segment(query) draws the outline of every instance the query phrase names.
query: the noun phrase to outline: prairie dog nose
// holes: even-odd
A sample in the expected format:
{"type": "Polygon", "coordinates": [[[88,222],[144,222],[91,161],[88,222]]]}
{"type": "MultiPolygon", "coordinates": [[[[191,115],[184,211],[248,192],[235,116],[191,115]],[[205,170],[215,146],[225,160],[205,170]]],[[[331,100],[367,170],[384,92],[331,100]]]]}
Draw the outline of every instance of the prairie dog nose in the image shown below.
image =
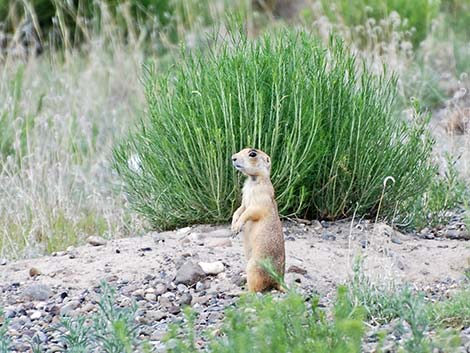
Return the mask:
{"type": "Polygon", "coordinates": [[[232,161],[234,162],[238,159],[236,157],[232,157],[232,161]]]}

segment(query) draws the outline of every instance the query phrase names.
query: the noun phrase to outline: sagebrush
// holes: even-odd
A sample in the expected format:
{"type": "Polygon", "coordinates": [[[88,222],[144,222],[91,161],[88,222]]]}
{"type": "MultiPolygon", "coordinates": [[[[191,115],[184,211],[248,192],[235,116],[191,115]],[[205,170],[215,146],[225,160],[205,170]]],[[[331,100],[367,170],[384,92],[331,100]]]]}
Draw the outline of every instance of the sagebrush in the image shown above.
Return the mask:
{"type": "Polygon", "coordinates": [[[395,114],[396,81],[392,76],[374,76],[350,54],[341,42],[333,38],[327,48],[307,32],[282,30],[253,41],[240,34],[202,52],[182,52],[183,59],[166,75],[158,74],[149,66],[145,79],[147,115],[131,136],[117,147],[114,154],[115,168],[123,179],[131,205],[157,228],[167,228],[194,223],[227,221],[240,200],[240,179],[230,164],[230,155],[244,147],[256,147],[265,151],[273,158],[272,177],[281,214],[306,218],[338,219],[353,214],[375,216],[382,197],[382,215],[390,214],[405,200],[420,194],[431,179],[435,169],[430,161],[431,141],[426,130],[425,119],[416,118],[411,124],[395,114]],[[383,182],[389,175],[395,179],[394,185],[384,190],[383,182]]]}

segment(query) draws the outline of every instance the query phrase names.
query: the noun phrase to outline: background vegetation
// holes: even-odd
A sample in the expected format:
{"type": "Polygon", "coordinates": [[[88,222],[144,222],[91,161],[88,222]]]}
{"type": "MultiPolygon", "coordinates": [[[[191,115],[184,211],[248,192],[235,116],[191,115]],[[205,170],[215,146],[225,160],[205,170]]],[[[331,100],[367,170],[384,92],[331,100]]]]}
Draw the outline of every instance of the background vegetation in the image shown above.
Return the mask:
{"type": "Polygon", "coordinates": [[[321,1],[305,1],[294,12],[287,1],[250,2],[156,0],[83,2],[21,1],[0,2],[2,21],[0,104],[1,197],[0,236],[1,257],[15,257],[50,252],[81,241],[89,235],[120,236],[141,231],[143,222],[127,206],[137,209],[153,227],[165,228],[194,222],[227,221],[239,195],[239,179],[225,157],[245,144],[258,144],[274,156],[273,176],[283,215],[335,218],[351,215],[379,215],[414,228],[430,223],[436,225],[446,222],[447,210],[461,206],[466,187],[455,174],[447,173],[431,181],[430,139],[421,140],[427,109],[458,105],[458,93],[466,90],[469,60],[466,1],[456,0],[418,2],[370,1],[347,12],[348,2],[337,1],[327,9],[321,1]],[[266,34],[257,46],[248,40],[281,25],[299,24],[316,39],[295,39],[284,32],[285,40],[273,41],[275,34],[266,34]],[[230,50],[227,40],[233,20],[227,21],[225,14],[235,15],[243,24],[243,34],[230,50]],[[174,131],[174,141],[160,139],[157,126],[174,131]],[[111,171],[111,150],[120,143],[114,157],[121,178],[111,171]],[[178,170],[190,166],[197,177],[185,179],[178,170]],[[284,127],[311,125],[313,134],[284,127]],[[385,150],[375,143],[379,135],[393,148],[385,150]],[[138,154],[150,146],[145,137],[161,149],[138,154]],[[332,32],[344,41],[343,46],[330,41],[332,32]],[[183,155],[182,166],[172,163],[175,155],[183,155]],[[386,176],[392,176],[396,182],[383,187],[386,176]],[[141,163],[142,176],[131,169],[141,163]],[[404,109],[413,108],[411,123],[404,109]],[[180,81],[188,78],[192,93],[180,81]],[[302,60],[314,63],[311,68],[302,66],[302,60]],[[166,176],[157,170],[163,167],[171,172],[166,176]],[[139,79],[144,76],[146,97],[139,79]],[[199,153],[207,159],[190,160],[199,153]],[[193,129],[202,122],[207,130],[193,129]],[[175,114],[174,126],[169,125],[171,114],[175,114]],[[162,215],[164,205],[172,211],[162,215]],[[184,138],[184,144],[169,145],[184,138]],[[197,192],[188,194],[188,184],[197,192]],[[279,113],[273,125],[268,121],[279,113]],[[326,68],[326,59],[335,65],[326,68]],[[338,79],[347,72],[347,81],[338,79]],[[215,143],[204,149],[210,139],[215,143]],[[127,195],[122,194],[123,180],[127,195]],[[281,60],[291,60],[292,67],[281,60]]]}
{"type": "MultiPolygon", "coordinates": [[[[138,234],[150,225],[157,229],[198,222],[226,222],[239,200],[240,176],[232,169],[228,157],[239,148],[252,145],[266,149],[274,159],[273,177],[283,215],[334,219],[347,216],[379,216],[413,229],[446,224],[456,208],[468,209],[468,187],[461,175],[469,175],[468,162],[457,171],[456,154],[441,164],[428,134],[427,120],[440,109],[453,110],[465,104],[470,80],[470,3],[466,0],[363,0],[355,2],[306,0],[293,7],[294,1],[159,0],[93,1],[0,0],[0,258],[31,257],[79,244],[89,235],[116,237],[138,234]],[[295,28],[279,30],[280,25],[295,28]]],[[[468,283],[446,300],[429,303],[424,294],[408,286],[376,284],[363,275],[359,265],[351,282],[339,290],[332,309],[321,308],[318,298],[305,298],[293,290],[284,296],[245,296],[228,312],[219,336],[211,331],[202,334],[209,352],[229,352],[232,348],[288,351],[360,352],[364,333],[386,322],[403,338],[393,348],[407,352],[456,351],[459,330],[470,324],[468,283]]],[[[103,284],[99,311],[87,319],[65,317],[56,326],[61,342],[74,352],[152,351],[150,346],[138,338],[134,307],[121,308],[114,304],[113,290],[103,284]]],[[[166,343],[171,352],[195,352],[195,314],[188,310],[185,320],[170,331],[166,343]]],[[[0,353],[10,351],[12,339],[8,334],[9,321],[0,310],[0,353]]],[[[386,342],[388,332],[375,332],[379,347],[386,342]]],[[[39,342],[33,351],[42,351],[39,342]]]]}

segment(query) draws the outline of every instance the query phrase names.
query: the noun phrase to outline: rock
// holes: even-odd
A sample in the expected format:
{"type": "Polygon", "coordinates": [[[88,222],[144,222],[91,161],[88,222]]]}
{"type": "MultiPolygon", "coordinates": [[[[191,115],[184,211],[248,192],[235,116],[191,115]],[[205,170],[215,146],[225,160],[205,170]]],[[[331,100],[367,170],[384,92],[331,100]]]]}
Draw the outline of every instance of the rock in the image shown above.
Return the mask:
{"type": "Polygon", "coordinates": [[[58,305],[53,305],[51,306],[46,308],[46,311],[50,313],[50,315],[55,316],[59,315],[60,313],[60,306],[58,305]]]}
{"type": "Polygon", "coordinates": [[[466,239],[468,240],[470,238],[469,235],[464,232],[451,229],[450,229],[446,231],[445,236],[450,239],[466,239]]]}
{"type": "Polygon", "coordinates": [[[204,284],[203,283],[198,281],[196,284],[195,290],[198,292],[204,290],[205,288],[204,284]]]}
{"type": "Polygon", "coordinates": [[[38,338],[40,342],[45,343],[48,341],[48,337],[47,336],[44,332],[40,331],[39,331],[37,332],[36,333],[36,337],[38,338]]]}
{"type": "Polygon", "coordinates": [[[186,293],[182,295],[179,302],[181,306],[188,305],[190,305],[192,301],[192,297],[191,294],[187,293],[186,293]]]}
{"type": "Polygon", "coordinates": [[[360,242],[362,248],[364,249],[368,247],[370,243],[369,242],[367,239],[361,239],[360,242]]]}
{"type": "Polygon", "coordinates": [[[395,229],[388,225],[384,223],[376,223],[373,229],[374,233],[380,237],[386,237],[390,238],[391,242],[395,243],[396,244],[402,244],[402,240],[403,240],[405,236],[401,233],[395,229]]]}
{"type": "Polygon", "coordinates": [[[221,312],[211,312],[208,317],[208,322],[210,323],[214,323],[221,320],[223,317],[223,313],[221,312]]]}
{"type": "Polygon", "coordinates": [[[82,311],[85,312],[90,312],[94,310],[95,307],[96,306],[91,303],[89,303],[85,304],[82,308],[82,311]]]}
{"type": "Polygon", "coordinates": [[[42,312],[38,310],[34,311],[30,316],[31,321],[32,320],[36,320],[40,318],[41,318],[42,314],[42,312]]]}
{"type": "Polygon", "coordinates": [[[202,234],[198,233],[190,233],[187,238],[192,242],[193,242],[199,245],[203,245],[204,243],[204,236],[202,234]]]}
{"type": "Polygon", "coordinates": [[[181,312],[181,308],[179,306],[173,305],[169,307],[168,310],[169,313],[175,315],[179,314],[181,312]]]}
{"type": "Polygon", "coordinates": [[[7,264],[7,260],[4,258],[0,258],[0,266],[5,266],[7,264]]]}
{"type": "Polygon", "coordinates": [[[211,300],[212,296],[210,295],[205,295],[203,296],[193,297],[191,303],[192,305],[197,304],[204,304],[211,300]]]}
{"type": "Polygon", "coordinates": [[[29,273],[30,277],[33,277],[41,275],[42,273],[39,269],[35,267],[32,267],[29,269],[29,273]]]}
{"type": "Polygon", "coordinates": [[[325,240],[336,240],[336,237],[332,232],[326,231],[322,233],[322,239],[325,240]]]}
{"type": "Polygon", "coordinates": [[[192,242],[191,241],[188,237],[185,237],[181,239],[180,242],[183,245],[188,245],[192,242]]]}
{"type": "Polygon", "coordinates": [[[212,238],[214,239],[210,239],[206,240],[205,245],[210,248],[223,247],[231,247],[232,245],[232,241],[229,239],[221,238],[223,239],[217,238],[212,238]]]}
{"type": "Polygon", "coordinates": [[[188,287],[183,284],[178,284],[177,286],[177,290],[179,293],[183,293],[187,291],[188,287]]]}
{"type": "Polygon", "coordinates": [[[176,231],[176,233],[178,236],[182,236],[187,234],[191,231],[191,227],[183,227],[185,228],[181,228],[176,231]]]}
{"type": "Polygon", "coordinates": [[[16,311],[13,309],[6,309],[4,313],[5,318],[10,319],[15,317],[16,315],[16,311]]]}
{"type": "Polygon", "coordinates": [[[179,284],[192,285],[201,279],[205,277],[205,273],[199,264],[196,264],[191,261],[187,261],[179,268],[176,274],[175,280],[175,284],[179,284]]]}
{"type": "Polygon", "coordinates": [[[105,278],[106,282],[115,282],[120,278],[116,275],[110,275],[105,278]]]}
{"type": "Polygon", "coordinates": [[[149,293],[145,294],[144,298],[148,301],[155,301],[157,300],[157,296],[153,293],[149,293]]]}
{"type": "Polygon", "coordinates": [[[208,275],[216,275],[224,271],[226,269],[225,268],[224,264],[220,261],[215,261],[217,262],[209,262],[211,263],[205,262],[200,262],[198,263],[204,273],[208,275]]]}
{"type": "Polygon", "coordinates": [[[76,258],[77,256],[77,252],[74,246],[71,246],[67,247],[66,251],[68,255],[69,258],[72,259],[76,258]]]}
{"type": "Polygon", "coordinates": [[[93,246],[102,246],[106,244],[107,242],[105,239],[99,236],[89,236],[87,240],[88,244],[92,245],[93,246]]]}
{"type": "Polygon", "coordinates": [[[167,297],[160,296],[158,299],[159,302],[161,306],[165,308],[168,308],[172,305],[171,300],[167,297]]]}
{"type": "Polygon", "coordinates": [[[167,292],[161,295],[162,298],[167,298],[171,300],[174,300],[176,296],[174,293],[170,292],[167,292]]]}
{"type": "Polygon", "coordinates": [[[25,289],[22,294],[23,297],[26,297],[31,300],[38,301],[44,301],[48,299],[52,296],[52,292],[51,290],[47,285],[43,284],[33,284],[26,288],[25,289]]]}
{"type": "Polygon", "coordinates": [[[154,242],[158,244],[158,243],[165,242],[165,239],[162,233],[154,232],[152,232],[151,235],[154,242]]]}
{"type": "Polygon", "coordinates": [[[131,294],[132,296],[137,297],[144,297],[145,294],[143,289],[138,289],[134,291],[131,294]]]}
{"type": "Polygon", "coordinates": [[[143,248],[139,248],[138,251],[141,252],[148,252],[154,250],[150,247],[141,247],[143,248]]]}
{"type": "Polygon", "coordinates": [[[145,314],[145,318],[147,322],[152,323],[150,322],[160,321],[168,317],[168,314],[162,311],[158,310],[153,310],[155,311],[149,311],[145,314]]]}
{"type": "Polygon", "coordinates": [[[155,289],[153,288],[147,288],[146,290],[145,288],[145,293],[148,294],[148,293],[155,294],[155,289]]]}
{"type": "Polygon", "coordinates": [[[226,228],[221,228],[223,229],[219,229],[207,232],[205,235],[206,238],[230,238],[232,235],[230,229],[226,228]]]}
{"type": "Polygon", "coordinates": [[[319,232],[323,230],[323,227],[321,223],[317,220],[313,220],[311,226],[314,231],[319,232]]]}
{"type": "Polygon", "coordinates": [[[117,301],[119,302],[119,306],[123,307],[127,307],[132,306],[132,299],[124,296],[117,301]]]}
{"type": "Polygon", "coordinates": [[[292,265],[288,268],[287,273],[297,273],[303,275],[307,274],[307,270],[306,270],[295,265],[292,265]]]}
{"type": "Polygon", "coordinates": [[[246,283],[247,282],[246,277],[241,275],[242,274],[238,274],[232,277],[232,283],[239,287],[243,287],[246,283]]]}
{"type": "Polygon", "coordinates": [[[422,236],[426,239],[433,239],[435,238],[434,234],[430,233],[426,233],[422,236]]]}
{"type": "Polygon", "coordinates": [[[63,316],[68,315],[79,306],[80,303],[78,301],[74,300],[72,300],[60,308],[60,315],[63,316]]]}
{"type": "Polygon", "coordinates": [[[162,283],[158,283],[155,287],[155,293],[157,296],[161,295],[167,291],[167,287],[162,283]]]}

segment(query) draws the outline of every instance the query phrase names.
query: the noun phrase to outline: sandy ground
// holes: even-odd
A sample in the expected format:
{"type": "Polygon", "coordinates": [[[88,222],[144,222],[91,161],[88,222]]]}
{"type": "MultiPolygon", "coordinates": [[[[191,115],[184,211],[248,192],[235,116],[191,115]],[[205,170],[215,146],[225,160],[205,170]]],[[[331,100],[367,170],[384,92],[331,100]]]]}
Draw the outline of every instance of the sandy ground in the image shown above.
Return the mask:
{"type": "MultiPolygon", "coordinates": [[[[287,274],[287,281],[300,283],[316,292],[326,294],[335,288],[337,284],[345,282],[351,274],[354,261],[360,255],[364,260],[364,269],[368,275],[382,281],[410,282],[421,288],[446,280],[459,281],[464,275],[464,271],[470,267],[470,241],[442,239],[426,240],[414,236],[402,234],[383,224],[351,224],[347,222],[339,222],[323,227],[319,224],[311,225],[285,223],[287,268],[294,265],[306,270],[305,276],[295,273],[287,274]]],[[[140,282],[148,275],[158,274],[171,279],[180,265],[187,259],[206,262],[221,261],[225,264],[225,274],[212,279],[221,283],[220,290],[235,290],[229,279],[237,275],[242,275],[245,262],[240,238],[230,239],[230,233],[226,227],[197,226],[173,232],[150,233],[145,236],[109,241],[103,246],[87,245],[52,256],[16,261],[0,267],[0,280],[3,286],[15,283],[39,282],[55,287],[68,288],[71,292],[98,285],[101,280],[123,280],[131,282],[140,282]],[[31,268],[40,272],[40,276],[30,277],[31,268]]]]}

